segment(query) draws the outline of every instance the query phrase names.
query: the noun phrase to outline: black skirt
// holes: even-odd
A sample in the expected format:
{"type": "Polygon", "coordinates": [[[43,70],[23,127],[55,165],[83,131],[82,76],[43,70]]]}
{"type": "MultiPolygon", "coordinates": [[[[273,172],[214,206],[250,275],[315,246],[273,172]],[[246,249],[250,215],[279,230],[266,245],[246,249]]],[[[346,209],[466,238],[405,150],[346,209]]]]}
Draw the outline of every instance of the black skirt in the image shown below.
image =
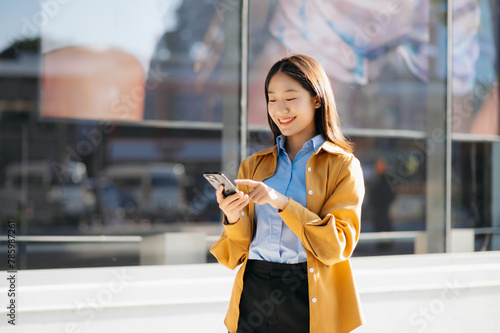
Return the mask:
{"type": "Polygon", "coordinates": [[[291,333],[309,333],[309,307],[308,292],[307,263],[291,264],[274,263],[258,260],[248,260],[244,276],[244,284],[239,307],[240,313],[237,333],[280,333],[284,332],[291,333]]]}

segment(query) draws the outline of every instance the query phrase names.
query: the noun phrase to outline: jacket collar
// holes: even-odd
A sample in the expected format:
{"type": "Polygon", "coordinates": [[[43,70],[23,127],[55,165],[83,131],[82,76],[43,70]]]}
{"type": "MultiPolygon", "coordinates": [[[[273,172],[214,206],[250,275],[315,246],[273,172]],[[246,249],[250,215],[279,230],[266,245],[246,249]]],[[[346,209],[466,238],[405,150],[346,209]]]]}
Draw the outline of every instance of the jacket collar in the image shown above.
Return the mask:
{"type": "Polygon", "coordinates": [[[258,152],[255,153],[256,156],[261,156],[271,154],[271,153],[276,156],[278,155],[278,149],[276,144],[274,147],[267,148],[258,152]]]}
{"type": "Polygon", "coordinates": [[[325,141],[315,153],[316,155],[320,153],[323,150],[331,154],[343,154],[347,153],[341,148],[333,143],[329,141],[325,141]]]}
{"type": "MultiPolygon", "coordinates": [[[[331,154],[344,154],[346,153],[343,149],[331,142],[327,141],[326,141],[316,150],[315,154],[317,155],[323,150],[331,154]]],[[[260,151],[254,154],[257,156],[260,156],[272,154],[275,156],[278,156],[278,148],[276,144],[274,147],[271,147],[260,151]]]]}

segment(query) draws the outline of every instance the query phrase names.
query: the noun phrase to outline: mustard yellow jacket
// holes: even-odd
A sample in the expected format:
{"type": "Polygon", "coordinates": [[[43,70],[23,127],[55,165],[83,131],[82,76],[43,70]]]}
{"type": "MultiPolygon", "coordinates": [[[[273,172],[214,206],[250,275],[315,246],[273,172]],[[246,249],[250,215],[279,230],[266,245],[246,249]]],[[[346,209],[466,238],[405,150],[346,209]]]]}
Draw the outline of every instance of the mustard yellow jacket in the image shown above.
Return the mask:
{"type": "MultiPolygon", "coordinates": [[[[360,231],[361,207],[364,195],[364,183],[362,171],[359,161],[352,155],[327,140],[310,158],[306,167],[306,188],[308,192],[307,208],[291,199],[285,209],[279,212],[282,219],[299,238],[307,251],[308,280],[310,315],[310,333],[350,332],[363,323],[363,317],[349,259],[357,243],[360,231]]],[[[239,315],[239,303],[243,286],[243,278],[250,245],[254,232],[254,204],[251,202],[243,211],[239,221],[231,225],[224,224],[224,231],[221,237],[211,248],[211,252],[221,264],[233,269],[242,264],[236,276],[229,307],[225,320],[226,327],[232,333],[236,333],[239,315]]],[[[238,178],[262,181],[272,176],[275,172],[278,154],[276,146],[256,153],[243,161],[240,167],[238,178]]],[[[249,189],[241,185],[239,189],[247,193],[249,189]]]]}

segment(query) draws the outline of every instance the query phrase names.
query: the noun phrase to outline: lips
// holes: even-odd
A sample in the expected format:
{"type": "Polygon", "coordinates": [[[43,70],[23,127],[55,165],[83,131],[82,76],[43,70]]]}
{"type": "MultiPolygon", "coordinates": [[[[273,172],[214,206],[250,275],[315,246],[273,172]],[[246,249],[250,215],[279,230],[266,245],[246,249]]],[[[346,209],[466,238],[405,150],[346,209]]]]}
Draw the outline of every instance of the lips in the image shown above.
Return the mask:
{"type": "Polygon", "coordinates": [[[280,125],[284,125],[285,126],[290,124],[297,118],[295,117],[288,117],[284,118],[279,118],[278,120],[280,124],[280,125]]]}

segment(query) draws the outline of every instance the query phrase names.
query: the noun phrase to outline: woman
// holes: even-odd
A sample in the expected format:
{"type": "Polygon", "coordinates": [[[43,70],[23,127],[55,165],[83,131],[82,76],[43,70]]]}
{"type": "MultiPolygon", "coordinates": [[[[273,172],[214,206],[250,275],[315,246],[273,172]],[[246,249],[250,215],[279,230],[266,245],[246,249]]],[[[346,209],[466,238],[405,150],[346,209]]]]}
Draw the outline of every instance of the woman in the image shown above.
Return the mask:
{"type": "Polygon", "coordinates": [[[229,332],[310,332],[314,333],[351,331],[363,323],[362,315],[349,261],[359,236],[361,207],[364,194],[363,176],[359,161],[353,156],[351,146],[341,132],[331,85],[322,67],[312,58],[301,54],[279,60],[270,70],[265,81],[268,121],[277,143],[274,147],[256,153],[242,162],[236,182],[240,191],[227,197],[222,196],[222,185],[216,192],[219,207],[224,213],[224,233],[211,250],[220,263],[232,269],[242,264],[235,280],[229,309],[225,321],[229,332]]]}

